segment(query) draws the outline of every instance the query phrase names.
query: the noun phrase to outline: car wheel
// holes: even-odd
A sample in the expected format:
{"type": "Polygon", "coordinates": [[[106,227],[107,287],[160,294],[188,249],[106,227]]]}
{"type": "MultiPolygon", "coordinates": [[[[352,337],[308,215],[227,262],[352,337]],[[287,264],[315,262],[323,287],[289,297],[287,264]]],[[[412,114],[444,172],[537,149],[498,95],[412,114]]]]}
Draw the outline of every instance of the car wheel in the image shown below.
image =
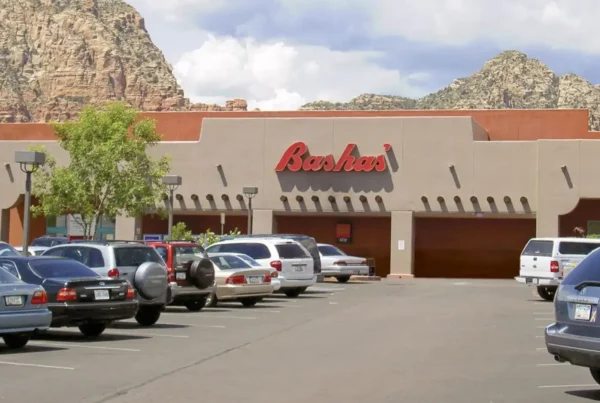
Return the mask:
{"type": "Polygon", "coordinates": [[[155,324],[158,320],[160,316],[161,312],[161,307],[140,307],[135,317],[136,321],[143,326],[151,326],[155,324]]]}
{"type": "Polygon", "coordinates": [[[208,307],[216,307],[218,302],[218,301],[217,297],[215,293],[210,293],[206,300],[205,306],[208,307]]]}
{"type": "Polygon", "coordinates": [[[557,288],[552,287],[538,286],[537,289],[538,295],[543,299],[547,301],[553,301],[555,295],[556,289],[557,288]]]}
{"type": "Polygon", "coordinates": [[[102,323],[89,323],[87,324],[81,325],[80,324],[79,329],[82,334],[87,337],[97,337],[101,335],[105,330],[106,328],[106,324],[102,323]]]}
{"type": "Polygon", "coordinates": [[[301,288],[296,288],[292,289],[286,290],[284,292],[287,297],[294,298],[298,297],[304,290],[301,288]]]}
{"type": "Polygon", "coordinates": [[[17,333],[13,334],[8,334],[3,336],[4,342],[8,348],[13,349],[23,348],[29,341],[30,335],[25,333],[17,333]]]}
{"type": "Polygon", "coordinates": [[[188,310],[191,311],[195,312],[199,311],[203,308],[205,307],[207,300],[206,296],[202,298],[194,300],[186,301],[185,300],[185,305],[188,310]]]}
{"type": "Polygon", "coordinates": [[[340,276],[336,278],[339,283],[346,283],[350,280],[350,276],[340,276]]]}
{"type": "Polygon", "coordinates": [[[589,368],[590,372],[593,378],[596,383],[600,384],[600,368],[589,368]]]}
{"type": "Polygon", "coordinates": [[[245,308],[246,307],[252,307],[256,305],[259,301],[259,299],[257,298],[243,298],[239,300],[245,308]]]}

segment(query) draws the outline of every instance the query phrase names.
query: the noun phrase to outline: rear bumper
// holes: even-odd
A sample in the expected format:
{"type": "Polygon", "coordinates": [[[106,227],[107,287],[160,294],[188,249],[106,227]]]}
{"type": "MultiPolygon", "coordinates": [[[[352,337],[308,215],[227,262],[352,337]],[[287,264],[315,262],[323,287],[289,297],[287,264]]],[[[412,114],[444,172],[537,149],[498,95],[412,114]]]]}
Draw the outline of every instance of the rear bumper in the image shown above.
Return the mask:
{"type": "Polygon", "coordinates": [[[49,308],[52,313],[52,327],[73,326],[91,322],[109,322],[127,319],[134,317],[138,311],[139,303],[135,300],[130,301],[124,301],[112,303],[99,303],[63,304],[50,304],[49,308]]]}
{"type": "Polygon", "coordinates": [[[348,276],[357,275],[369,275],[369,266],[341,266],[331,265],[333,266],[322,267],[322,274],[326,277],[348,276]]]}
{"type": "Polygon", "coordinates": [[[227,285],[217,286],[216,293],[218,299],[220,300],[235,299],[244,297],[259,296],[269,296],[274,292],[274,288],[272,284],[262,284],[260,285],[227,285]]]}
{"type": "Polygon", "coordinates": [[[535,286],[559,286],[561,282],[559,279],[549,278],[536,277],[528,276],[519,276],[514,278],[518,283],[535,286]]]}
{"type": "Polygon", "coordinates": [[[309,279],[301,279],[297,280],[295,279],[291,280],[280,276],[279,279],[281,285],[280,289],[293,288],[298,288],[309,287],[317,283],[317,275],[315,275],[309,279]]]}
{"type": "Polygon", "coordinates": [[[52,318],[52,313],[47,309],[39,309],[39,310],[16,313],[13,312],[0,315],[0,334],[27,332],[32,332],[38,330],[47,330],[50,326],[52,318]]]}
{"type": "Polygon", "coordinates": [[[553,355],[561,362],[568,362],[574,365],[592,368],[600,368],[600,339],[568,335],[560,333],[562,326],[555,323],[546,327],[545,334],[545,341],[548,352],[553,355]]]}
{"type": "Polygon", "coordinates": [[[172,286],[171,287],[174,297],[172,302],[178,302],[183,301],[196,300],[200,298],[208,295],[214,292],[215,288],[213,286],[202,289],[192,286],[181,286],[171,282],[172,286]]]}
{"type": "Polygon", "coordinates": [[[273,285],[274,291],[278,291],[281,287],[281,283],[279,279],[279,278],[273,278],[272,277],[271,282],[272,287],[273,285]]]}

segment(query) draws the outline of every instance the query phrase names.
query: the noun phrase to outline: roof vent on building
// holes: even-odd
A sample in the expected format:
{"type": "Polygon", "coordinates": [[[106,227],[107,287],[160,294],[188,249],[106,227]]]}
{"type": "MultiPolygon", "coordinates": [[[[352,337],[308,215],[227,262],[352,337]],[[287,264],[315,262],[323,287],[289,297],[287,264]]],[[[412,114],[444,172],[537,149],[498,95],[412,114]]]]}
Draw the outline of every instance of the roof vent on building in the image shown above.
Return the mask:
{"type": "Polygon", "coordinates": [[[478,202],[478,198],[476,196],[472,196],[471,195],[470,200],[472,204],[477,204],[478,202]]]}
{"type": "Polygon", "coordinates": [[[222,193],[221,198],[223,201],[227,201],[229,200],[229,196],[227,194],[223,194],[222,193]]]}
{"type": "Polygon", "coordinates": [[[181,194],[177,194],[176,197],[176,199],[180,201],[183,200],[183,195],[181,194]]]}
{"type": "Polygon", "coordinates": [[[507,204],[508,204],[512,203],[511,198],[509,196],[505,196],[504,198],[504,202],[507,204]]]}
{"type": "Polygon", "coordinates": [[[197,194],[192,194],[191,196],[192,200],[197,201],[199,198],[197,194]]]}
{"type": "Polygon", "coordinates": [[[489,196],[487,197],[487,201],[489,204],[493,204],[495,202],[493,197],[489,196]]]}
{"type": "Polygon", "coordinates": [[[303,202],[304,198],[303,200],[303,196],[299,195],[298,196],[297,194],[296,199],[298,202],[303,202]]]}
{"type": "Polygon", "coordinates": [[[206,199],[210,201],[214,200],[214,198],[212,194],[207,194],[206,197],[206,199]]]}
{"type": "Polygon", "coordinates": [[[331,195],[328,197],[328,201],[331,203],[336,203],[336,200],[334,196],[332,195],[331,195]]]}
{"type": "Polygon", "coordinates": [[[350,196],[344,196],[343,198],[344,202],[349,203],[351,200],[350,196]]]}
{"type": "Polygon", "coordinates": [[[438,196],[437,199],[437,201],[441,204],[445,202],[444,197],[440,196],[438,196]]]}
{"type": "Polygon", "coordinates": [[[314,194],[311,198],[311,199],[313,202],[317,202],[319,201],[319,197],[315,195],[314,194]]]}
{"type": "Polygon", "coordinates": [[[460,196],[455,196],[454,199],[455,203],[459,204],[460,202],[461,204],[461,200],[460,196]]]}
{"type": "Polygon", "coordinates": [[[283,195],[280,197],[280,201],[283,202],[287,202],[288,200],[287,196],[283,195]]]}
{"type": "Polygon", "coordinates": [[[428,198],[426,196],[422,196],[421,199],[421,201],[425,204],[429,203],[428,202],[428,198]]]}
{"type": "Polygon", "coordinates": [[[528,204],[528,200],[527,197],[523,196],[520,199],[521,203],[524,204],[528,204]]]}
{"type": "Polygon", "coordinates": [[[240,194],[238,194],[237,196],[236,194],[236,199],[241,202],[242,201],[244,200],[244,196],[240,194]]]}
{"type": "Polygon", "coordinates": [[[362,203],[366,203],[367,201],[367,197],[365,195],[361,195],[359,198],[359,199],[362,203]]]}
{"type": "Polygon", "coordinates": [[[380,195],[376,195],[378,196],[375,196],[375,201],[378,203],[382,203],[383,200],[381,196],[380,195]]]}

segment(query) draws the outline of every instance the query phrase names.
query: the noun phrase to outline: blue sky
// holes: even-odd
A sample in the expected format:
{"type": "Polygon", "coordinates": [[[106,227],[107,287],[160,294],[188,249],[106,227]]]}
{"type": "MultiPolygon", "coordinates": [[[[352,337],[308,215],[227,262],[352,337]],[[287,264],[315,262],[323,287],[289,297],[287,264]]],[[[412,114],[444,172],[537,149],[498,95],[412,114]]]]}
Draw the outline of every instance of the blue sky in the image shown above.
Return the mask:
{"type": "Polygon", "coordinates": [[[194,101],[221,103],[235,97],[247,99],[250,107],[266,110],[296,109],[303,103],[316,100],[345,101],[365,92],[418,97],[442,88],[456,78],[467,76],[480,69],[485,62],[503,50],[516,49],[541,60],[558,74],[577,73],[595,84],[600,83],[600,41],[596,41],[596,16],[600,11],[600,0],[502,0],[335,0],[173,0],[166,2],[151,0],[128,0],[146,19],[147,27],[155,43],[163,50],[187,96],[194,101]]]}

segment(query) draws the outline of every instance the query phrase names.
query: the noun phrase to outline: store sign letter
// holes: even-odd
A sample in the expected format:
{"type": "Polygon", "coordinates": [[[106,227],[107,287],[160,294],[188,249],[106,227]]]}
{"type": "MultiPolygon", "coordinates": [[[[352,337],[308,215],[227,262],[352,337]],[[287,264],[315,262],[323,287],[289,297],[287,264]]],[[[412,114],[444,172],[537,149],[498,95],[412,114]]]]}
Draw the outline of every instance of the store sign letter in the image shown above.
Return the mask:
{"type": "MultiPolygon", "coordinates": [[[[348,144],[337,162],[333,155],[319,156],[309,156],[304,158],[308,151],[307,145],[303,142],[297,142],[292,145],[286,150],[275,169],[276,172],[284,172],[286,169],[293,172],[305,171],[350,172],[368,172],[373,171],[382,172],[387,169],[385,157],[383,154],[378,156],[362,156],[357,158],[352,155],[356,148],[356,144],[348,144]]],[[[391,150],[391,144],[384,144],[384,149],[386,152],[391,150]]]]}

